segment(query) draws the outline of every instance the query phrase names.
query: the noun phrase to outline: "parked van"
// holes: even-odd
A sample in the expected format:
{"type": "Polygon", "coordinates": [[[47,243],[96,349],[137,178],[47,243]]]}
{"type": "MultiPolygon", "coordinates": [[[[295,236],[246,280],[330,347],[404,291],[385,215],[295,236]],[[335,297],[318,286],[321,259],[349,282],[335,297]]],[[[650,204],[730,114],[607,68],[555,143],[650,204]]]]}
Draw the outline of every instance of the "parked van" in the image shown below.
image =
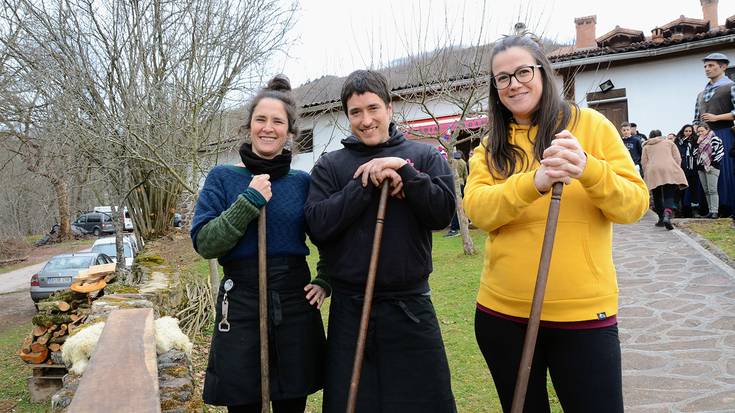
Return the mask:
{"type": "Polygon", "coordinates": [[[115,230],[113,224],[111,216],[105,213],[99,212],[89,212],[80,215],[72,225],[78,228],[85,233],[91,233],[98,236],[104,233],[114,233],[115,230]]]}
{"type": "MultiPolygon", "coordinates": [[[[133,231],[133,222],[131,217],[128,211],[127,207],[124,207],[124,216],[125,214],[124,223],[124,231],[133,231]]],[[[93,209],[96,212],[108,213],[106,214],[112,215],[112,207],[108,206],[98,206],[93,209]]]]}

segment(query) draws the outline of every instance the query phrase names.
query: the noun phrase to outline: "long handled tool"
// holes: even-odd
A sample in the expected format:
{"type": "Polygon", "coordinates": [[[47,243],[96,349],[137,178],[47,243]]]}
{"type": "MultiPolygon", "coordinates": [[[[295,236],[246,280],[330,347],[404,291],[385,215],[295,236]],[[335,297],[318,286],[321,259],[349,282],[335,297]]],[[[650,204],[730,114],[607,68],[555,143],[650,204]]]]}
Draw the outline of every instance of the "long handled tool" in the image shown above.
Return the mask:
{"type": "Polygon", "coordinates": [[[382,184],[371,256],[367,278],[360,326],[350,386],[346,413],[354,413],[363,361],[368,325],[370,316],[379,255],[380,251],[385,213],[389,187],[388,180],[384,180],[382,184]]]}
{"type": "Polygon", "coordinates": [[[553,185],[550,205],[546,224],[536,282],[529,320],[525,336],[523,349],[512,402],[511,413],[522,413],[524,405],[540,322],[540,318],[547,282],[553,246],[557,225],[563,185],[560,181],[553,185]]]}
{"type": "Polygon", "coordinates": [[[259,270],[259,322],[260,344],[261,384],[261,398],[262,402],[261,413],[268,413],[270,402],[269,379],[269,362],[268,329],[268,313],[266,251],[266,209],[264,206],[260,212],[258,224],[258,248],[259,270]]]}

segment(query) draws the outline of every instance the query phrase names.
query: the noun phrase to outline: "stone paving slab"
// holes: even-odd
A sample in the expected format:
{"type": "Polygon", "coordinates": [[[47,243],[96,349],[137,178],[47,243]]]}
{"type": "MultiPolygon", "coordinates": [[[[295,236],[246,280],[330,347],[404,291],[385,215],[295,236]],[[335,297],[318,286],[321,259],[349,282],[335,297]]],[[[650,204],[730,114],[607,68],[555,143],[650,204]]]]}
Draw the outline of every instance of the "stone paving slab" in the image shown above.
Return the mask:
{"type": "Polygon", "coordinates": [[[620,291],[619,327],[622,352],[624,393],[626,412],[644,413],[665,412],[735,412],[735,271],[678,230],[669,231],[654,226],[656,218],[651,213],[635,225],[615,225],[613,247],[620,291]]]}

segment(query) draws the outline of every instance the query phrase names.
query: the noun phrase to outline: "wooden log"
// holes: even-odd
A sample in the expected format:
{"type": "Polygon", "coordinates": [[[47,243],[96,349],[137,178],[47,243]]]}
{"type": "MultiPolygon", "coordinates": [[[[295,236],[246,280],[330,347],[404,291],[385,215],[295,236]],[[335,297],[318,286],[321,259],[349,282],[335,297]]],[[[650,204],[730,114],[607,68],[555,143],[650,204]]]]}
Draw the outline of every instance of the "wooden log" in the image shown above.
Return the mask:
{"type": "Polygon", "coordinates": [[[56,300],[54,301],[41,301],[37,303],[38,309],[39,311],[44,312],[58,311],[63,312],[69,311],[71,309],[71,305],[67,302],[62,300],[56,300]]]}
{"type": "Polygon", "coordinates": [[[51,343],[48,347],[50,351],[55,352],[59,351],[62,347],[62,345],[58,343],[51,343]]]}
{"type": "Polygon", "coordinates": [[[37,364],[41,364],[47,359],[49,352],[46,347],[43,351],[39,352],[34,352],[27,354],[21,353],[19,354],[22,360],[28,363],[37,364]]]}
{"type": "Polygon", "coordinates": [[[37,353],[41,352],[45,349],[47,348],[46,345],[36,342],[35,342],[31,344],[30,349],[31,349],[30,353],[37,353]]]}
{"type": "Polygon", "coordinates": [[[71,322],[71,318],[69,314],[58,314],[38,313],[33,317],[32,321],[34,325],[47,327],[53,324],[59,324],[71,322]]]}
{"type": "Polygon", "coordinates": [[[32,334],[34,337],[38,337],[41,336],[46,333],[46,332],[48,328],[45,326],[39,325],[35,325],[32,330],[32,334]]]}
{"type": "Polygon", "coordinates": [[[33,335],[28,335],[30,336],[26,336],[24,340],[22,345],[21,350],[23,353],[27,354],[31,352],[31,346],[33,343],[33,335]]]}
{"type": "Polygon", "coordinates": [[[75,313],[72,313],[70,316],[70,320],[71,322],[75,322],[80,319],[81,316],[75,313]]]}
{"type": "Polygon", "coordinates": [[[56,337],[52,337],[49,341],[49,343],[54,343],[63,344],[69,336],[70,335],[61,335],[63,336],[56,337]]]}
{"type": "Polygon", "coordinates": [[[42,336],[38,338],[36,342],[40,344],[45,345],[48,343],[51,338],[52,334],[52,332],[48,331],[42,336]]]}

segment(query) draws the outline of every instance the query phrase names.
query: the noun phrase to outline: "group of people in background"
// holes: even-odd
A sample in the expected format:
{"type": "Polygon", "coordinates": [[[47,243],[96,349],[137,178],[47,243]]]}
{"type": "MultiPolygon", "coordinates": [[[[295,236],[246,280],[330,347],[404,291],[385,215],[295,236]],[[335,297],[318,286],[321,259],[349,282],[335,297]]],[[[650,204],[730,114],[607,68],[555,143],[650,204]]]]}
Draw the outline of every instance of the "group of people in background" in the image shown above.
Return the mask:
{"type": "Polygon", "coordinates": [[[620,125],[622,139],[632,158],[652,194],[654,209],[659,218],[655,225],[672,229],[671,219],[677,210],[680,217],[700,217],[714,219],[729,215],[733,218],[732,226],[735,230],[735,126],[735,83],[724,74],[730,60],[723,53],[713,53],[703,58],[705,73],[709,80],[704,90],[699,94],[695,107],[695,118],[693,123],[684,125],[676,134],[670,133],[664,138],[660,130],[652,130],[647,138],[638,132],[635,124],[625,122],[620,125]]]}

